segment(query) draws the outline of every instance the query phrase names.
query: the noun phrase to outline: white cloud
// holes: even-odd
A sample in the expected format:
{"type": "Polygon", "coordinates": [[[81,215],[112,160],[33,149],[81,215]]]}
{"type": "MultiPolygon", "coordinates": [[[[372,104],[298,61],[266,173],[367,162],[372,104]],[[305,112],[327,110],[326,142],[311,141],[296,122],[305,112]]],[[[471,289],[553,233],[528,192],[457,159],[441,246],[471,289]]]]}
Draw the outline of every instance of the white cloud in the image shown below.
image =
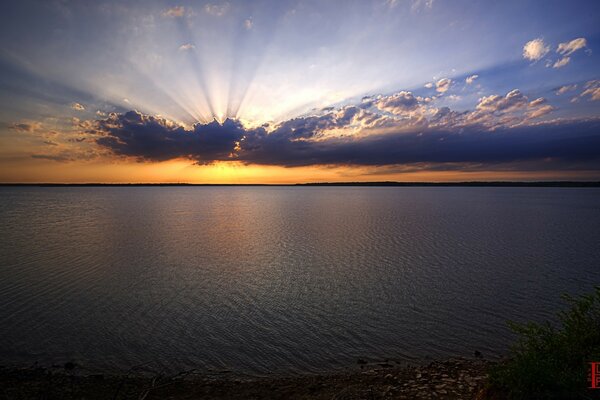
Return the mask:
{"type": "Polygon", "coordinates": [[[470,76],[465,79],[466,84],[472,84],[479,76],[475,74],[470,76]]]}
{"type": "Polygon", "coordinates": [[[533,61],[537,61],[544,57],[550,50],[550,47],[545,44],[542,38],[537,38],[526,43],[523,48],[523,57],[528,60],[533,61]]]}
{"type": "Polygon", "coordinates": [[[185,7],[181,6],[175,6],[171,8],[164,11],[162,15],[166,17],[171,17],[176,18],[183,17],[185,13],[185,7]]]}
{"type": "Polygon", "coordinates": [[[84,111],[85,109],[85,107],[79,103],[75,103],[77,102],[71,104],[71,108],[78,111],[84,111]]]}
{"type": "Polygon", "coordinates": [[[433,88],[434,84],[431,82],[429,82],[425,84],[424,87],[427,88],[433,88]]]}
{"type": "Polygon", "coordinates": [[[253,20],[252,18],[249,18],[244,21],[244,26],[247,30],[251,30],[252,29],[254,25],[253,20]]]}
{"type": "Polygon", "coordinates": [[[556,52],[565,56],[568,56],[578,50],[587,47],[587,42],[585,38],[578,38],[569,42],[561,43],[558,46],[556,52]]]}
{"type": "Polygon", "coordinates": [[[560,68],[566,66],[570,61],[570,57],[566,56],[558,60],[553,64],[553,68],[560,68]]]}
{"type": "Polygon", "coordinates": [[[450,87],[452,83],[452,80],[448,78],[443,78],[436,82],[436,91],[440,93],[445,93],[450,87]]]}
{"type": "Polygon", "coordinates": [[[183,45],[182,44],[179,48],[179,51],[190,51],[196,48],[195,47],[193,44],[188,43],[183,45]]]}

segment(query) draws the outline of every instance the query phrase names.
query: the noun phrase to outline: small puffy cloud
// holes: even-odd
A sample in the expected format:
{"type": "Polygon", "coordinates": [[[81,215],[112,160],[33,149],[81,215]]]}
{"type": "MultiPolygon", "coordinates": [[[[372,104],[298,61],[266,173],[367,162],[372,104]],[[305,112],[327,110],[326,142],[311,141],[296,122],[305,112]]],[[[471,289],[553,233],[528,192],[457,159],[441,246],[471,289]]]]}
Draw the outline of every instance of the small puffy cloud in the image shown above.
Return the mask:
{"type": "Polygon", "coordinates": [[[471,85],[479,76],[475,74],[470,76],[465,79],[466,84],[471,85]]]}
{"type": "Polygon", "coordinates": [[[588,82],[587,82],[585,86],[585,90],[581,93],[579,97],[588,97],[591,101],[596,101],[600,100],[600,80],[593,80],[588,82]]]}
{"type": "Polygon", "coordinates": [[[559,87],[556,91],[556,95],[561,95],[567,92],[575,90],[577,88],[577,84],[572,84],[574,85],[567,85],[559,87]]]}
{"type": "Polygon", "coordinates": [[[218,4],[213,4],[209,3],[204,6],[204,11],[208,14],[216,16],[222,16],[228,12],[230,6],[228,2],[224,2],[226,3],[218,4]]]}
{"type": "Polygon", "coordinates": [[[569,41],[571,42],[560,43],[557,48],[556,52],[564,56],[568,56],[581,49],[587,47],[587,42],[585,38],[579,38],[569,41]]]}
{"type": "Polygon", "coordinates": [[[389,112],[392,114],[399,115],[406,113],[406,112],[415,110],[419,106],[419,102],[417,98],[410,92],[406,91],[402,91],[392,95],[379,98],[375,103],[375,105],[378,109],[389,112]]]}
{"type": "Polygon", "coordinates": [[[495,95],[488,96],[481,98],[476,107],[479,110],[490,112],[504,112],[513,110],[527,105],[528,101],[527,97],[522,94],[518,89],[514,89],[505,96],[495,95]]]}
{"type": "Polygon", "coordinates": [[[427,88],[433,88],[434,84],[431,82],[429,82],[425,84],[424,87],[427,88]]]}
{"type": "Polygon", "coordinates": [[[553,64],[553,68],[560,68],[566,66],[570,61],[570,57],[566,56],[558,60],[553,64]]]}
{"type": "Polygon", "coordinates": [[[444,78],[439,80],[436,82],[436,91],[440,93],[445,93],[450,87],[452,83],[452,80],[448,78],[444,78]]]}
{"type": "Polygon", "coordinates": [[[179,18],[184,16],[185,14],[185,7],[181,6],[175,6],[171,8],[166,10],[161,14],[166,17],[179,18]]]}
{"type": "Polygon", "coordinates": [[[84,111],[85,109],[85,107],[79,103],[76,102],[71,104],[71,108],[78,111],[84,111]]]}
{"type": "Polygon", "coordinates": [[[537,61],[544,57],[550,50],[550,47],[545,44],[542,38],[538,38],[530,41],[525,44],[523,48],[523,57],[528,60],[533,61],[537,61]]]}
{"type": "Polygon", "coordinates": [[[529,106],[534,107],[540,106],[541,105],[547,103],[547,101],[546,99],[541,97],[541,98],[536,99],[530,102],[529,106]]]}
{"type": "Polygon", "coordinates": [[[527,112],[525,116],[529,119],[532,119],[539,118],[546,115],[555,110],[554,106],[548,105],[547,104],[540,107],[535,107],[527,112]]]}
{"type": "Polygon", "coordinates": [[[555,110],[555,108],[547,103],[547,99],[541,97],[534,100],[529,103],[528,108],[525,115],[527,119],[532,119],[539,118],[546,115],[555,110]]]}
{"type": "Polygon", "coordinates": [[[195,49],[195,45],[188,43],[183,45],[182,44],[179,48],[179,51],[190,51],[194,49],[195,49]]]}
{"type": "Polygon", "coordinates": [[[254,25],[253,20],[252,18],[249,18],[244,21],[244,25],[245,29],[250,30],[252,29],[254,25]]]}

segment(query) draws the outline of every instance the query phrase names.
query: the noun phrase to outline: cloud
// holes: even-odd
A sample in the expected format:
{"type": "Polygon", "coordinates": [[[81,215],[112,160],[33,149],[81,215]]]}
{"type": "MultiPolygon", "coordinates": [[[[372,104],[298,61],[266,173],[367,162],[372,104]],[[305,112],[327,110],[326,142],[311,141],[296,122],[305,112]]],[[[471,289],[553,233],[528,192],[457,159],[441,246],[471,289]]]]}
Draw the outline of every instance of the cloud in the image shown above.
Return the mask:
{"type": "Polygon", "coordinates": [[[600,100],[600,80],[593,80],[588,82],[587,82],[585,86],[584,85],[585,90],[578,96],[582,98],[588,96],[589,100],[596,101],[600,100]]]}
{"type": "Polygon", "coordinates": [[[440,93],[445,93],[450,87],[452,83],[452,80],[448,78],[444,78],[439,80],[436,82],[436,91],[440,93]]]}
{"type": "Polygon", "coordinates": [[[419,105],[419,101],[414,96],[411,92],[406,91],[402,91],[397,93],[390,96],[381,97],[374,103],[377,108],[381,110],[386,111],[398,115],[403,114],[409,111],[415,110],[419,105]]]}
{"type": "Polygon", "coordinates": [[[553,64],[553,68],[560,68],[566,66],[570,61],[570,57],[566,56],[558,60],[553,64]]]}
{"type": "Polygon", "coordinates": [[[547,100],[544,98],[537,98],[529,103],[529,106],[532,107],[536,107],[547,103],[547,100]]]}
{"type": "Polygon", "coordinates": [[[514,89],[505,96],[493,95],[481,98],[476,107],[478,110],[482,110],[494,113],[495,112],[504,112],[513,110],[524,106],[528,104],[528,99],[518,89],[514,89]]]}
{"type": "Polygon", "coordinates": [[[64,154],[34,154],[30,156],[33,157],[31,158],[38,159],[47,160],[59,162],[65,162],[74,161],[74,159],[68,155],[64,154]]]}
{"type": "Polygon", "coordinates": [[[424,87],[427,88],[433,88],[434,84],[431,82],[429,82],[425,84],[424,87]]]}
{"type": "MultiPolygon", "coordinates": [[[[433,6],[434,0],[411,0],[410,3],[412,12],[418,12],[422,10],[430,10],[433,6]]],[[[384,3],[390,8],[395,8],[399,3],[400,5],[400,0],[385,0],[384,3]]]]}
{"type": "Polygon", "coordinates": [[[14,123],[10,125],[9,124],[9,129],[14,130],[20,132],[28,133],[32,133],[37,131],[41,129],[41,123],[37,122],[21,122],[19,123],[14,123]]]}
{"type": "Polygon", "coordinates": [[[252,18],[249,18],[244,21],[244,25],[245,29],[250,30],[252,29],[254,25],[253,20],[252,18]]]}
{"type": "Polygon", "coordinates": [[[575,90],[577,88],[577,84],[572,84],[574,85],[567,85],[559,87],[556,91],[556,95],[561,95],[567,92],[575,90]]]}
{"type": "Polygon", "coordinates": [[[539,107],[528,110],[526,114],[527,119],[536,119],[546,115],[550,113],[556,109],[553,106],[549,105],[544,105],[539,107]]]}
{"type": "Polygon", "coordinates": [[[568,56],[572,54],[578,50],[587,47],[587,42],[585,38],[579,38],[569,41],[571,42],[560,43],[557,48],[556,52],[564,56],[568,56]]]}
{"type": "Polygon", "coordinates": [[[585,163],[587,168],[600,169],[600,155],[596,149],[600,147],[600,120],[558,121],[496,129],[491,133],[477,125],[467,126],[457,130],[448,125],[442,126],[431,125],[412,131],[393,130],[388,133],[371,135],[358,138],[348,137],[333,137],[310,141],[319,118],[289,120],[270,133],[263,128],[246,129],[237,122],[228,120],[222,125],[215,122],[197,126],[189,130],[169,124],[164,120],[131,112],[113,116],[110,121],[105,121],[103,135],[97,140],[98,144],[119,155],[133,157],[143,161],[159,161],[177,158],[186,158],[202,164],[218,161],[236,161],[252,164],[277,165],[289,167],[315,165],[361,165],[374,166],[419,164],[476,163],[493,166],[499,163],[522,162],[537,162],[542,164],[549,159],[564,163],[585,163]]]}
{"type": "Polygon", "coordinates": [[[533,61],[537,61],[544,57],[550,50],[550,47],[545,44],[542,38],[538,38],[530,41],[525,44],[523,48],[523,57],[528,60],[533,61]]]}
{"type": "Polygon", "coordinates": [[[175,6],[171,8],[166,10],[161,14],[166,17],[179,18],[184,16],[185,14],[185,7],[181,6],[175,6]]]}
{"type": "Polygon", "coordinates": [[[78,111],[84,111],[85,109],[85,107],[79,103],[75,103],[77,102],[71,104],[71,108],[78,111]]]}
{"type": "Polygon", "coordinates": [[[470,76],[465,79],[466,84],[470,85],[471,84],[476,80],[479,76],[475,74],[470,76]]]}
{"type": "Polygon", "coordinates": [[[222,16],[228,12],[230,6],[228,2],[224,2],[226,3],[218,4],[213,4],[209,3],[204,6],[204,11],[209,14],[215,16],[222,16]]]}
{"type": "Polygon", "coordinates": [[[310,115],[249,129],[237,121],[227,119],[223,124],[216,122],[186,128],[161,117],[148,115],[135,111],[124,113],[111,113],[108,117],[85,124],[86,132],[99,147],[117,156],[152,162],[186,158],[199,165],[222,161],[235,161],[247,164],[278,165],[288,167],[315,165],[364,165],[371,166],[436,164],[435,168],[449,168],[457,163],[474,163],[491,166],[514,162],[525,162],[541,165],[550,159],[558,163],[584,165],[588,168],[600,169],[600,119],[535,121],[555,110],[544,97],[531,100],[516,88],[505,95],[492,95],[481,98],[474,110],[454,111],[447,107],[438,108],[410,92],[402,91],[388,96],[366,97],[359,104],[319,110],[320,115],[310,115]]]}
{"type": "Polygon", "coordinates": [[[422,9],[432,9],[434,1],[435,0],[412,0],[411,10],[414,12],[419,11],[422,9]]]}
{"type": "Polygon", "coordinates": [[[182,44],[179,48],[179,51],[190,51],[194,49],[195,49],[195,45],[188,43],[183,45],[182,44]]]}
{"type": "Polygon", "coordinates": [[[145,115],[135,111],[130,111],[123,114],[111,113],[108,118],[97,121],[95,129],[87,133],[102,133],[102,136],[95,141],[101,146],[109,149],[116,154],[133,157],[143,160],[161,161],[178,158],[185,158],[192,159],[200,163],[229,159],[237,143],[248,133],[239,122],[228,120],[223,124],[216,122],[195,125],[192,130],[188,130],[164,118],[145,115]]]}

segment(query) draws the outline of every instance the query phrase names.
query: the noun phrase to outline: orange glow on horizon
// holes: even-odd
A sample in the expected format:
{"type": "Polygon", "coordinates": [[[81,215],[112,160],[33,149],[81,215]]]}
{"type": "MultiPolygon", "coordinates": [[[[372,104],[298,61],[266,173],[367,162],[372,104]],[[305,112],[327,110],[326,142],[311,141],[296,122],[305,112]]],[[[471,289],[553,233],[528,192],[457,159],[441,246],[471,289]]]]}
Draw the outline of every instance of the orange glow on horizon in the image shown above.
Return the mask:
{"type": "Polygon", "coordinates": [[[181,160],[156,163],[141,163],[129,161],[107,163],[100,160],[96,162],[57,162],[45,160],[27,160],[15,168],[13,163],[10,167],[5,165],[0,168],[0,182],[7,183],[181,183],[204,184],[285,184],[316,182],[362,182],[375,181],[434,182],[508,180],[572,180],[595,179],[596,172],[574,171],[569,172],[545,171],[434,171],[398,172],[391,168],[381,167],[347,166],[320,166],[290,167],[255,165],[246,165],[235,162],[221,162],[209,165],[194,165],[188,160],[181,160]]]}

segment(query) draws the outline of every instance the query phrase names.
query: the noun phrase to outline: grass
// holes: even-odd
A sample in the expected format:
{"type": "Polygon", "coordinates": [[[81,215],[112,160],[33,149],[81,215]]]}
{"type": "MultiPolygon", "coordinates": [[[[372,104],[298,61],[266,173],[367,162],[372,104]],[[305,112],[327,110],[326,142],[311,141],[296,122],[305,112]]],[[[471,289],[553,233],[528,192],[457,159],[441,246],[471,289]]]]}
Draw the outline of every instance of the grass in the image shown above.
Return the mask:
{"type": "Polygon", "coordinates": [[[511,327],[520,337],[512,349],[510,358],[505,362],[499,364],[490,370],[490,388],[495,392],[503,393],[510,399],[600,399],[600,390],[589,390],[590,361],[600,361],[600,287],[596,287],[594,292],[576,298],[566,295],[562,297],[569,305],[569,309],[558,313],[559,324],[554,325],[549,322],[520,324],[510,323],[511,327]]]}

